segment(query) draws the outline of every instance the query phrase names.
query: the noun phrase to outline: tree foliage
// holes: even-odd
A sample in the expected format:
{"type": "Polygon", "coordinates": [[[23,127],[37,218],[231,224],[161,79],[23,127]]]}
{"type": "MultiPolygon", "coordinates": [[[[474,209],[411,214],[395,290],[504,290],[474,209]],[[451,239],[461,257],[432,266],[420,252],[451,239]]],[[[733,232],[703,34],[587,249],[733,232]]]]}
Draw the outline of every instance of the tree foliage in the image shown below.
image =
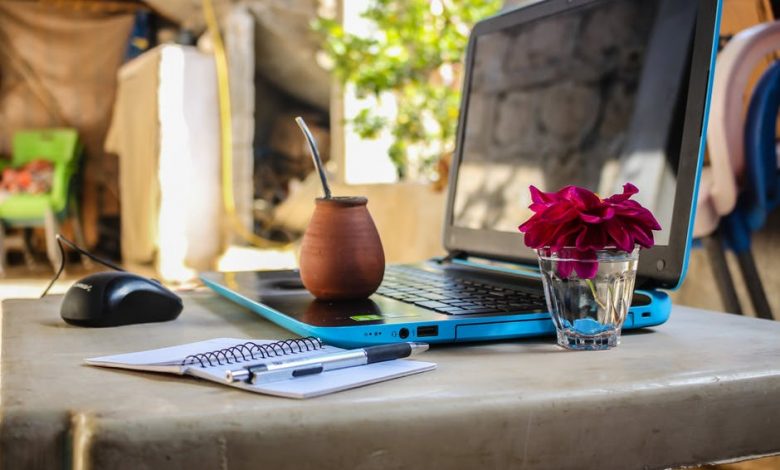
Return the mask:
{"type": "Polygon", "coordinates": [[[333,64],[333,72],[343,84],[352,84],[359,98],[373,95],[379,98],[385,92],[392,92],[396,100],[397,112],[392,121],[378,114],[374,108],[366,107],[348,121],[362,138],[375,138],[383,129],[389,129],[393,139],[389,154],[402,177],[410,170],[418,174],[427,174],[439,158],[453,149],[459,108],[462,62],[470,30],[475,22],[498,11],[502,4],[500,0],[470,1],[448,0],[369,0],[367,9],[361,14],[375,28],[369,37],[347,33],[338,21],[319,17],[314,28],[325,36],[324,49],[333,64]]]}

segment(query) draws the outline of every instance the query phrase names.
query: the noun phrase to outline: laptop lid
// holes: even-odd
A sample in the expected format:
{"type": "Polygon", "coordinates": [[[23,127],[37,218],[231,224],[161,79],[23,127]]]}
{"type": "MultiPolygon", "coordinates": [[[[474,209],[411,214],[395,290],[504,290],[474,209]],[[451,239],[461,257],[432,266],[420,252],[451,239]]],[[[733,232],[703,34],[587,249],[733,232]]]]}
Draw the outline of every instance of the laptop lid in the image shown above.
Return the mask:
{"type": "Polygon", "coordinates": [[[655,214],[663,229],[656,233],[656,246],[641,253],[636,285],[643,288],[674,288],[680,284],[686,268],[701,157],[717,6],[716,0],[549,0],[484,20],[475,26],[468,45],[456,150],[453,157],[444,232],[444,245],[450,252],[461,251],[471,255],[535,265],[537,256],[524,245],[517,226],[529,217],[530,183],[547,192],[575,183],[606,196],[619,191],[625,181],[634,183],[640,190],[637,199],[655,214]]]}

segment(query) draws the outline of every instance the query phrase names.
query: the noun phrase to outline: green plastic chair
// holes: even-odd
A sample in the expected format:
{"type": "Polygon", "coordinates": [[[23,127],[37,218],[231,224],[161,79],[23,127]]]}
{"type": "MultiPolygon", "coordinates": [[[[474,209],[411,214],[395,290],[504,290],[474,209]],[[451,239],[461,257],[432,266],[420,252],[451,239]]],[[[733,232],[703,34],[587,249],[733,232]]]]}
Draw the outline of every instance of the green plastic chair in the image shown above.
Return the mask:
{"type": "MultiPolygon", "coordinates": [[[[31,161],[41,159],[53,162],[54,166],[52,185],[50,192],[43,194],[16,194],[9,196],[0,202],[0,219],[2,227],[44,227],[46,235],[47,255],[55,270],[59,267],[60,255],[56,239],[60,221],[71,217],[77,242],[84,247],[83,233],[81,229],[74,181],[76,177],[82,150],[76,130],[67,128],[20,131],[13,135],[11,167],[19,167],[31,161]]],[[[5,250],[3,242],[0,247],[0,270],[5,260],[5,250]]]]}

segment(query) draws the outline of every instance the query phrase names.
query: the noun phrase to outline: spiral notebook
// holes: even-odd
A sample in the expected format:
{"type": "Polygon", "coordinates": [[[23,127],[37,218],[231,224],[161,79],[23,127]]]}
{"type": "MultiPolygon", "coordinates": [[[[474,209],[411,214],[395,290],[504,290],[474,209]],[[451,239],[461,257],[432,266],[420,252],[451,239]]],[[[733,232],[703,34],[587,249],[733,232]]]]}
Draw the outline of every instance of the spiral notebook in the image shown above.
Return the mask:
{"type": "Polygon", "coordinates": [[[245,340],[233,338],[217,338],[208,340],[159,349],[85,359],[87,365],[188,375],[253,392],[291,398],[309,398],[431,370],[437,366],[433,363],[404,359],[375,363],[367,365],[329,371],[320,374],[258,385],[242,382],[228,382],[225,377],[226,372],[250,364],[259,364],[266,360],[282,357],[301,358],[342,351],[342,349],[327,345],[315,338],[306,338],[282,340],[245,340]]]}

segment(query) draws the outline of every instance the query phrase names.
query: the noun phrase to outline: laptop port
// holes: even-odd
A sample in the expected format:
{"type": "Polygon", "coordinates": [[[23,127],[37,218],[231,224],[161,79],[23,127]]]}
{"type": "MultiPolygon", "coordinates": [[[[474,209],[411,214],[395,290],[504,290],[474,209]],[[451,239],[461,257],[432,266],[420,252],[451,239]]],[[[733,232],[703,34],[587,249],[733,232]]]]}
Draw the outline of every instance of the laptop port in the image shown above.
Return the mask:
{"type": "Polygon", "coordinates": [[[399,337],[402,339],[406,339],[409,335],[409,330],[406,328],[401,328],[399,331],[399,337]]]}
{"type": "Polygon", "coordinates": [[[417,338],[426,337],[438,336],[438,325],[430,325],[428,326],[421,326],[417,328],[417,338]]]}

